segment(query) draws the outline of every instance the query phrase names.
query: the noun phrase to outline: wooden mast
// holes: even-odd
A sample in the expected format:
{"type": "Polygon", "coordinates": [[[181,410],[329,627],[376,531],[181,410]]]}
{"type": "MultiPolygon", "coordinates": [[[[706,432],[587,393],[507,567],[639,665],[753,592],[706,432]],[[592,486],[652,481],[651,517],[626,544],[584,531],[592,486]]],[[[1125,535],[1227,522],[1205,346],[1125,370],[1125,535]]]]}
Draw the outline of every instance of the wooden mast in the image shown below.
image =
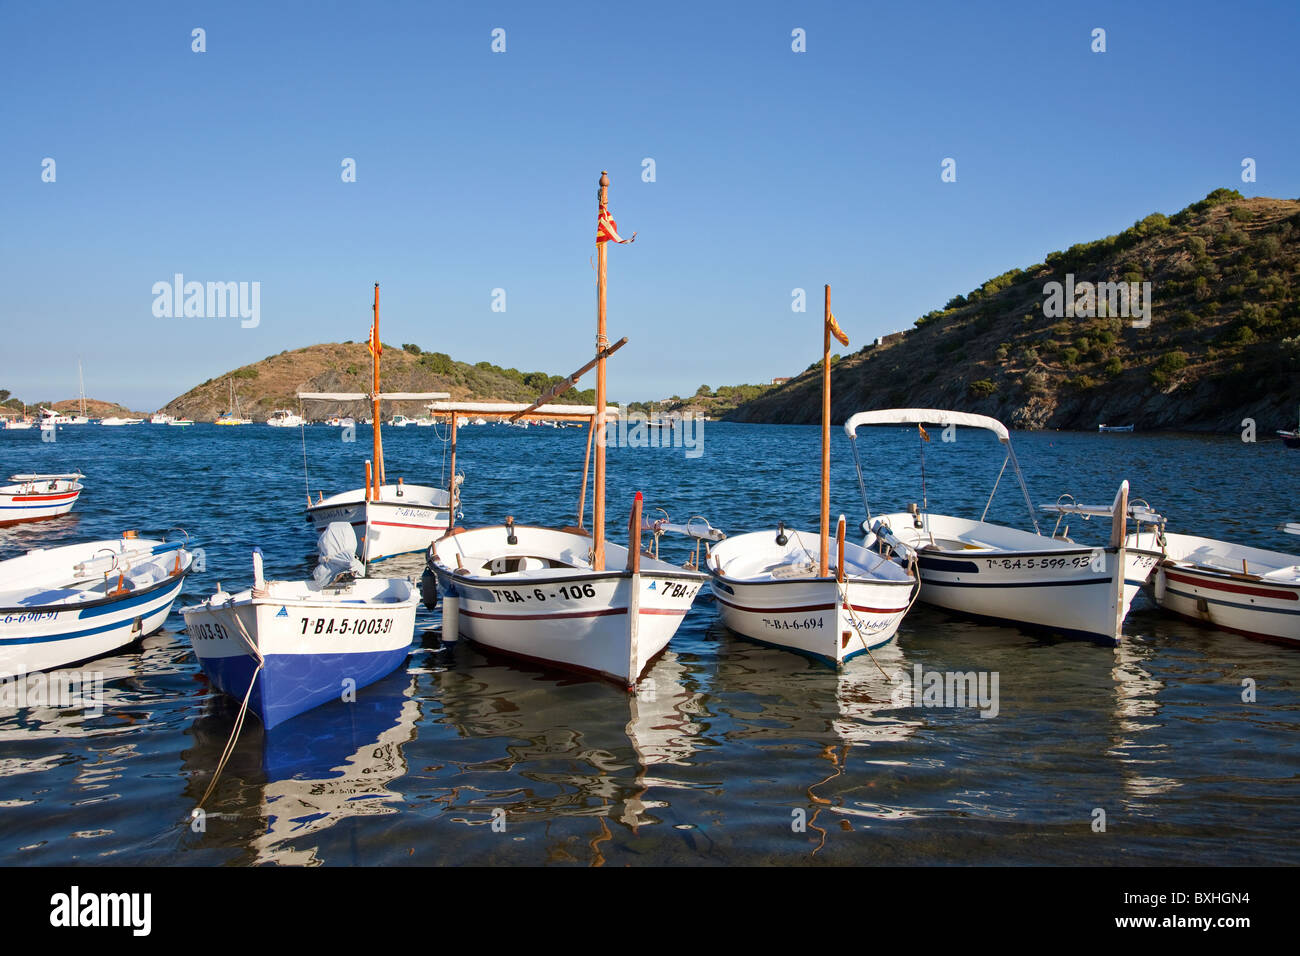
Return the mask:
{"type": "MultiPolygon", "coordinates": [[[[593,547],[592,568],[597,572],[605,569],[605,480],[606,450],[605,446],[606,368],[605,350],[608,344],[606,329],[606,283],[607,243],[597,239],[597,324],[596,347],[598,355],[595,404],[594,435],[596,448],[593,499],[593,547]]],[[[606,208],[609,181],[607,171],[602,171],[599,182],[598,221],[606,208]]]]}
{"type": "Polygon", "coordinates": [[[822,451],[821,474],[820,529],[820,577],[827,577],[829,572],[829,507],[830,436],[831,381],[830,376],[830,353],[831,291],[828,283],[825,287],[825,311],[823,327],[824,339],[822,403],[822,451]]]}
{"type": "Polygon", "coordinates": [[[455,525],[455,519],[457,503],[456,465],[458,422],[458,413],[452,410],[450,420],[450,470],[448,492],[449,507],[448,522],[448,534],[455,525]]]}
{"type": "Polygon", "coordinates": [[[373,372],[372,399],[373,417],[373,447],[374,469],[373,500],[380,500],[380,490],[384,481],[384,471],[380,425],[380,397],[379,320],[378,316],[379,304],[379,285],[376,281],[374,288],[373,321],[371,337],[371,345],[373,372]]]}

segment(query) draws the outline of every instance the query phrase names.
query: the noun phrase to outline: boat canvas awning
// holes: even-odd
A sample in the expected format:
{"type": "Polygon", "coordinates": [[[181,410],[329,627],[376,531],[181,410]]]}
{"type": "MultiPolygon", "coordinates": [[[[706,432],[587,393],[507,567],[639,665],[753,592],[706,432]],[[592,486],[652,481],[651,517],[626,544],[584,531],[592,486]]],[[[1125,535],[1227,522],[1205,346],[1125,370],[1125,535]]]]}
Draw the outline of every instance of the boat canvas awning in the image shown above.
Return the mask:
{"type": "MultiPolygon", "coordinates": [[[[450,392],[380,392],[378,397],[382,400],[395,401],[426,401],[450,398],[450,392]]],[[[349,401],[371,400],[373,396],[369,393],[332,393],[298,392],[296,397],[305,400],[349,401]]]]}
{"type": "Polygon", "coordinates": [[[979,428],[991,431],[1004,443],[1009,443],[1009,434],[1005,425],[993,418],[981,415],[940,409],[908,408],[876,410],[861,412],[850,417],[845,423],[844,428],[848,437],[854,438],[858,427],[866,425],[895,424],[930,424],[942,426],[957,425],[979,428]]]}
{"type": "MultiPolygon", "coordinates": [[[[516,402],[453,402],[437,401],[426,406],[433,414],[448,414],[452,413],[482,415],[512,415],[529,409],[531,404],[516,402]]],[[[572,420],[589,419],[596,415],[598,409],[594,406],[555,404],[547,404],[533,408],[528,417],[542,419],[565,419],[572,420]]],[[[617,416],[620,410],[618,405],[606,405],[606,416],[617,416]]]]}

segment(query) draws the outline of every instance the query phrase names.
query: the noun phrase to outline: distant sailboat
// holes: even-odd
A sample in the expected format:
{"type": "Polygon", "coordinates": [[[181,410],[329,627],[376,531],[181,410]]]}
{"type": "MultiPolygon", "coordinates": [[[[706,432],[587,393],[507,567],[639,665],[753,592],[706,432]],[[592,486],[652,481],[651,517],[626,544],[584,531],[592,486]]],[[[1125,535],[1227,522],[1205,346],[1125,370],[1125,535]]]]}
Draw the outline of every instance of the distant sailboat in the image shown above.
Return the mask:
{"type": "Polygon", "coordinates": [[[239,407],[238,399],[233,386],[233,378],[228,378],[230,398],[228,406],[229,411],[218,417],[215,421],[215,425],[228,426],[246,425],[252,424],[252,420],[242,417],[239,407]]]}

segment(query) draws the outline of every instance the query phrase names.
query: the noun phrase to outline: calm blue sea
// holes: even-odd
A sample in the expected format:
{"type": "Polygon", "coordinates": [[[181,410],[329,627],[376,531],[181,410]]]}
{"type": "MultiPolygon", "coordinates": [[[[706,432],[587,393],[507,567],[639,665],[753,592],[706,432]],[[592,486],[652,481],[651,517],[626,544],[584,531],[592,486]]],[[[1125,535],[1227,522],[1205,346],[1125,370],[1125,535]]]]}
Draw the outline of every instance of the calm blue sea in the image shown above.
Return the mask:
{"type": "MultiPolygon", "coordinates": [[[[963,621],[918,605],[891,645],[837,672],[796,655],[748,643],[724,630],[706,592],[635,696],[606,684],[488,658],[468,643],[439,646],[436,614],[423,610],[407,667],[347,703],[331,704],[265,735],[251,717],[197,832],[189,814],[210,782],[236,709],[211,691],[190,650],[179,609],[216,589],[247,587],[252,546],[263,548],[270,576],[306,576],[315,540],[302,512],[307,488],[330,493],[361,485],[371,430],[345,444],[339,430],[144,426],[63,428],[51,444],[34,432],[0,432],[0,469],[10,472],[84,470],[87,489],[71,517],[0,532],[0,558],[75,540],[183,528],[204,551],[206,570],[191,577],[166,629],[125,652],[88,665],[105,676],[104,714],[39,707],[0,713],[0,863],[181,865],[604,864],[1300,864],[1300,651],[1167,619],[1144,596],[1127,621],[1122,646],[1107,648],[963,621]],[[919,665],[927,671],[985,671],[999,675],[999,713],[913,706],[896,679],[919,665]]],[[[1273,529],[1300,516],[1295,501],[1300,454],[1274,443],[1189,435],[1030,433],[1012,435],[1036,505],[1067,491],[1083,501],[1109,503],[1123,478],[1178,530],[1297,551],[1300,540],[1273,529]]],[[[817,528],[819,429],[707,423],[699,458],[676,448],[610,449],[609,532],[620,540],[634,491],[678,520],[701,514],[729,533],[786,525],[817,528]]],[[[465,474],[462,524],[573,523],[585,441],[584,431],[484,426],[460,431],[457,468],[465,474]]],[[[926,493],[934,511],[978,517],[1003,458],[989,434],[961,431],[956,442],[926,445],[926,493]]],[[[898,510],[922,496],[916,431],[892,428],[864,433],[861,443],[872,510],[898,510]]],[[[432,485],[446,481],[445,428],[384,430],[388,477],[432,485]]],[[[864,517],[847,441],[834,430],[832,505],[855,525],[864,517]]],[[[1025,528],[1024,503],[1007,474],[989,516],[1025,528]]],[[[419,557],[384,562],[383,573],[419,575],[419,557]]],[[[1097,522],[1072,526],[1072,537],[1099,541],[1106,530],[1097,522]]]]}

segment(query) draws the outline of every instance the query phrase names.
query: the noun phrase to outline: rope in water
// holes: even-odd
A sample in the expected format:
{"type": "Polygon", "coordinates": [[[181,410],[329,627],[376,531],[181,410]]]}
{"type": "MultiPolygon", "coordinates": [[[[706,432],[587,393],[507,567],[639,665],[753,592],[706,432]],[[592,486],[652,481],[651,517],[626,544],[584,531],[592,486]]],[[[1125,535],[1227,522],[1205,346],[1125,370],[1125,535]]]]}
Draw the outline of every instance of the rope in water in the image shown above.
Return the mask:
{"type": "MultiPolygon", "coordinates": [[[[852,604],[847,598],[847,580],[840,590],[840,597],[843,605],[849,612],[850,617],[855,623],[854,630],[868,655],[887,681],[892,680],[875,657],[867,643],[861,629],[857,626],[863,623],[857,616],[852,604]]],[[[900,618],[907,616],[919,596],[920,590],[920,579],[916,571],[916,557],[914,553],[908,560],[907,573],[915,579],[917,583],[911,597],[900,618]]]]}
{"type": "Polygon", "coordinates": [[[253,688],[266,661],[247,632],[234,609],[233,598],[227,601],[226,609],[236,624],[237,631],[257,663],[230,735],[213,775],[205,792],[195,808],[195,812],[201,809],[215,788],[228,761],[232,755],[246,717],[253,688]]]}

